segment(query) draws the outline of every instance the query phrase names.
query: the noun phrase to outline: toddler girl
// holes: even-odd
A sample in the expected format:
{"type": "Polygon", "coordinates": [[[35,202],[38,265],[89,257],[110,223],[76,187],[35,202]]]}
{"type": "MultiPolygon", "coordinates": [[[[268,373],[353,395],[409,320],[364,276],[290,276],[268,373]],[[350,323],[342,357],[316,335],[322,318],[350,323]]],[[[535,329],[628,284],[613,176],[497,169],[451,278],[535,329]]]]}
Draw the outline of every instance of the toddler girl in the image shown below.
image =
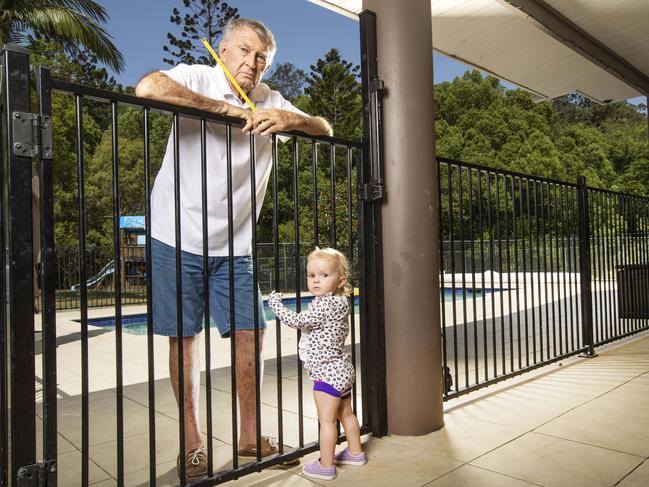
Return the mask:
{"type": "Polygon", "coordinates": [[[316,248],[307,258],[307,287],[315,297],[305,311],[297,313],[284,307],[281,301],[283,295],[273,292],[269,297],[269,305],[280,320],[290,327],[300,329],[302,333],[299,345],[299,356],[314,383],[313,393],[320,425],[320,459],[304,465],[303,472],[306,476],[326,480],[333,480],[337,474],[335,464],[364,465],[367,460],[361,446],[359,423],[351,408],[351,388],[355,375],[350,355],[343,347],[349,330],[348,319],[350,308],[348,298],[352,288],[348,281],[349,265],[344,255],[335,249],[328,248],[322,249],[316,248]],[[334,456],[337,439],[336,418],[342,423],[349,446],[334,456]]]}

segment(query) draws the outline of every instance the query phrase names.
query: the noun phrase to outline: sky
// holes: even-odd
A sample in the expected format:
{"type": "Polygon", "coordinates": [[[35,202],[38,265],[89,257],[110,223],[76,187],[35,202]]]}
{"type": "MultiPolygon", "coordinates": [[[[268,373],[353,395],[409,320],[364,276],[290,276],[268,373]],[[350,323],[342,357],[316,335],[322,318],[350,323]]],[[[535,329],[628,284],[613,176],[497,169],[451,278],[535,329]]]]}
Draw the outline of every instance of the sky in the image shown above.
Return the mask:
{"type": "MultiPolygon", "coordinates": [[[[309,73],[311,65],[332,48],[338,48],[344,60],[360,64],[360,38],[358,22],[304,0],[227,0],[230,6],[238,8],[240,17],[252,17],[263,21],[274,33],[278,47],[274,64],[289,62],[309,73]]],[[[106,28],[125,58],[126,69],[120,74],[113,74],[123,85],[135,85],[142,76],[154,70],[170,68],[162,60],[165,55],[162,48],[167,42],[167,32],[178,34],[180,28],[170,23],[169,18],[174,7],[182,6],[182,0],[98,0],[106,9],[110,18],[106,28]]],[[[471,67],[441,55],[434,54],[434,77],[436,83],[460,76],[471,67]]]]}
{"type": "MultiPolygon", "coordinates": [[[[360,64],[360,38],[358,22],[304,0],[226,0],[230,6],[238,8],[240,16],[256,18],[264,22],[274,33],[278,47],[274,64],[289,62],[309,73],[311,65],[332,48],[339,48],[342,58],[355,64],[360,64]]],[[[134,86],[142,76],[152,71],[170,68],[162,60],[165,55],[162,48],[167,42],[167,33],[171,31],[178,35],[180,29],[169,21],[173,8],[177,6],[182,13],[182,0],[98,0],[106,9],[110,19],[107,23],[107,29],[125,58],[125,70],[119,74],[112,73],[121,84],[134,86]]],[[[472,67],[435,52],[433,58],[434,83],[452,80],[472,67]]],[[[647,102],[645,96],[628,100],[635,104],[647,102]]],[[[516,86],[503,82],[504,87],[512,88],[516,86]]]]}

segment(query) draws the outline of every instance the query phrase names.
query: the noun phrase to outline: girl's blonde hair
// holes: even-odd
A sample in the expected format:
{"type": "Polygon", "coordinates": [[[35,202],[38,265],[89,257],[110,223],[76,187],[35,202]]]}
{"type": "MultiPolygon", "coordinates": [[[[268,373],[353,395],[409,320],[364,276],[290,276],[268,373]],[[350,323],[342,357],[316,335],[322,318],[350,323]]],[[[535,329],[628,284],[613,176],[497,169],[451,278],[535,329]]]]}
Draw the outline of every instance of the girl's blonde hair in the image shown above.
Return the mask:
{"type": "Polygon", "coordinates": [[[351,295],[353,291],[353,287],[349,279],[350,274],[349,263],[344,254],[337,250],[332,248],[317,248],[308,255],[307,262],[315,258],[325,259],[335,263],[340,276],[345,278],[345,283],[340,290],[340,294],[347,296],[351,295]]]}

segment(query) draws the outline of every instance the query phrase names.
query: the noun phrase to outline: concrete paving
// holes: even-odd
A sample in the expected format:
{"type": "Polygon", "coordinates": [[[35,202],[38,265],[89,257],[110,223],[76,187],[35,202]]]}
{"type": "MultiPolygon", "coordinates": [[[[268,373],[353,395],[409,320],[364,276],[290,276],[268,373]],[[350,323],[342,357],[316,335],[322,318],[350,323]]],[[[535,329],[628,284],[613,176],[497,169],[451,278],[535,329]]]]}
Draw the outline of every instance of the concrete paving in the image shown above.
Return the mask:
{"type": "MultiPolygon", "coordinates": [[[[424,436],[365,438],[369,463],[362,467],[341,466],[336,481],[314,481],[301,475],[301,468],[274,467],[225,485],[286,486],[331,485],[406,486],[614,486],[630,487],[649,485],[649,337],[646,331],[627,341],[598,350],[599,356],[592,359],[572,358],[445,403],[445,429],[424,436]]],[[[266,359],[262,397],[262,432],[277,435],[280,415],[284,425],[284,444],[297,446],[301,430],[305,444],[317,439],[317,417],[306,378],[303,374],[304,390],[299,394],[295,333],[283,327],[280,339],[281,353],[277,353],[274,324],[269,321],[264,355],[266,359]],[[282,384],[281,408],[278,401],[277,385],[282,384]],[[300,422],[298,400],[302,400],[303,414],[300,422]],[[278,359],[282,366],[281,381],[277,372],[278,359]]],[[[115,372],[115,333],[93,327],[89,344],[89,399],[90,485],[103,487],[116,485],[117,459],[115,372]]],[[[75,312],[58,314],[58,366],[59,486],[80,486],[81,435],[80,344],[75,312]]],[[[147,378],[146,337],[124,333],[124,469],[126,486],[149,486],[149,404],[147,378]]],[[[177,485],[175,462],[178,446],[178,413],[168,379],[165,338],[154,338],[156,462],[157,486],[177,485]]],[[[232,450],[232,405],[229,363],[229,342],[214,335],[211,345],[212,369],[211,375],[213,459],[216,471],[230,466],[232,450]]],[[[207,439],[205,378],[203,374],[201,423],[207,439]]],[[[363,412],[361,396],[355,397],[359,412],[363,412]]],[[[111,310],[92,310],[93,315],[107,314],[111,310]]],[[[317,457],[317,452],[303,458],[302,463],[317,457]]],[[[129,313],[142,311],[129,308],[129,313]]]]}

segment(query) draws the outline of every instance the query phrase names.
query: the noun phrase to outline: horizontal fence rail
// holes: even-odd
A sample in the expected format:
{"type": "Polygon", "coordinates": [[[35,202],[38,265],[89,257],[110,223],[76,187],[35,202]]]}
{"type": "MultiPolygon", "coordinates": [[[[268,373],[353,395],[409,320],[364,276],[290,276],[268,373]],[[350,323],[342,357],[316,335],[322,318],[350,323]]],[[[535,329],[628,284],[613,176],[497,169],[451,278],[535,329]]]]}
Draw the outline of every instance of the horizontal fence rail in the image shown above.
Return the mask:
{"type": "Polygon", "coordinates": [[[648,295],[649,199],[589,188],[575,184],[535,177],[438,157],[440,246],[441,330],[443,341],[443,368],[447,385],[445,399],[458,396],[518,374],[579,353],[592,353],[592,347],[649,328],[648,295]],[[580,214],[580,190],[584,195],[586,213],[580,214]],[[581,259],[585,259],[591,276],[584,275],[581,259]],[[580,218],[587,224],[580,232],[580,218]],[[582,242],[586,244],[585,251],[579,250],[582,242]]]}

